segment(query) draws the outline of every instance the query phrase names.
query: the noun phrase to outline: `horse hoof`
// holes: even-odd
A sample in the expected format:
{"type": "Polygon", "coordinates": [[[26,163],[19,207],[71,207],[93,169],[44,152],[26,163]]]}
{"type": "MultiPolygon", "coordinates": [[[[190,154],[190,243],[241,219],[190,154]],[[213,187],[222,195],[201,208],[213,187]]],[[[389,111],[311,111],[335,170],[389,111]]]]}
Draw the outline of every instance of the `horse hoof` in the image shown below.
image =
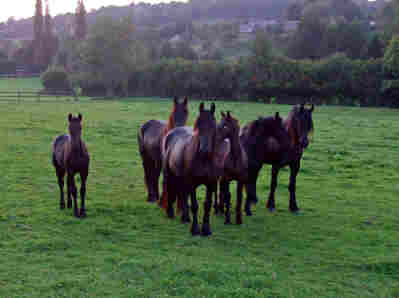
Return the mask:
{"type": "Polygon", "coordinates": [[[277,210],[273,207],[268,207],[269,212],[273,213],[274,212],[277,210]]]}
{"type": "Polygon", "coordinates": [[[211,234],[213,233],[209,230],[205,230],[204,232],[204,229],[201,233],[201,236],[206,237],[213,235],[211,234]]]}
{"type": "Polygon", "coordinates": [[[86,218],[87,216],[85,210],[81,210],[80,213],[80,218],[86,218]]]}
{"type": "Polygon", "coordinates": [[[155,203],[159,200],[156,198],[148,198],[147,201],[149,203],[155,203]]]}
{"type": "Polygon", "coordinates": [[[196,236],[200,235],[200,232],[197,225],[196,227],[192,227],[191,230],[191,232],[192,236],[196,236]]]}
{"type": "Polygon", "coordinates": [[[80,218],[80,214],[77,212],[75,212],[74,215],[76,218],[80,218]]]}
{"type": "Polygon", "coordinates": [[[236,224],[238,225],[242,225],[242,223],[243,223],[241,218],[237,218],[236,220],[236,224]]]}
{"type": "Polygon", "coordinates": [[[252,216],[253,215],[252,211],[248,209],[249,210],[245,210],[247,216],[252,216]]]}
{"type": "Polygon", "coordinates": [[[67,206],[68,209],[71,209],[72,207],[72,203],[68,203],[67,206]]]}
{"type": "Polygon", "coordinates": [[[60,210],[64,210],[65,208],[65,203],[64,205],[60,205],[60,210]]]}
{"type": "Polygon", "coordinates": [[[225,224],[224,222],[225,225],[230,225],[231,224],[231,220],[229,219],[230,220],[225,220],[225,224]]]}
{"type": "Polygon", "coordinates": [[[191,221],[189,217],[182,217],[181,221],[183,222],[181,223],[190,223],[191,221]]]}
{"type": "Polygon", "coordinates": [[[299,215],[300,214],[300,210],[298,209],[293,209],[295,210],[290,209],[291,213],[295,215],[299,215]]]}

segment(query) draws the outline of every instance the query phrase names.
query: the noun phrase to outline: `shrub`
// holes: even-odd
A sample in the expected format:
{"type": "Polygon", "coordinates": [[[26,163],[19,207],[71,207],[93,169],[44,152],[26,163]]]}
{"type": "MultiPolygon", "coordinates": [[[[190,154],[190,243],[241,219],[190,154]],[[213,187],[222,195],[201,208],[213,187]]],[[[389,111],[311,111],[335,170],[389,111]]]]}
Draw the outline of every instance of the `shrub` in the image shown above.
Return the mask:
{"type": "Polygon", "coordinates": [[[50,67],[47,71],[42,74],[41,79],[44,86],[46,90],[71,90],[71,85],[68,74],[67,73],[63,68],[59,67],[50,67]]]}

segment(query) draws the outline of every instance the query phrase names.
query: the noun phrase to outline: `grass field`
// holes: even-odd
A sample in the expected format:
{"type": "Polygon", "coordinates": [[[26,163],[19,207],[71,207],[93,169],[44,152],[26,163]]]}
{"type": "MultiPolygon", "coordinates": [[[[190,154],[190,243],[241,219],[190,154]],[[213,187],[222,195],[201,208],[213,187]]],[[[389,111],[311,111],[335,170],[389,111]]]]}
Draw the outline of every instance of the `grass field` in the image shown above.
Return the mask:
{"type": "MultiPolygon", "coordinates": [[[[143,180],[143,172],[137,146],[136,133],[140,124],[151,118],[167,118],[171,102],[149,99],[113,101],[92,101],[41,103],[0,103],[0,110],[0,297],[273,297],[399,297],[399,281],[398,154],[399,122],[396,110],[331,107],[317,107],[314,113],[315,131],[313,142],[305,154],[297,185],[297,197],[301,213],[297,216],[288,213],[288,170],[281,171],[276,199],[277,213],[269,214],[265,207],[271,168],[266,165],[258,182],[260,200],[252,217],[245,217],[243,226],[225,225],[222,217],[211,216],[213,234],[210,238],[191,237],[188,225],[181,224],[179,220],[169,220],[159,208],[145,202],[146,196],[143,180]],[[87,194],[87,219],[81,220],[74,218],[71,210],[60,211],[58,189],[54,170],[50,162],[51,143],[55,136],[65,132],[68,112],[81,112],[84,117],[84,136],[92,157],[87,194]]],[[[217,102],[217,110],[229,109],[244,123],[260,115],[269,115],[277,110],[287,116],[290,106],[224,102],[217,102]]],[[[190,102],[190,125],[197,114],[198,102],[190,102]]]]}

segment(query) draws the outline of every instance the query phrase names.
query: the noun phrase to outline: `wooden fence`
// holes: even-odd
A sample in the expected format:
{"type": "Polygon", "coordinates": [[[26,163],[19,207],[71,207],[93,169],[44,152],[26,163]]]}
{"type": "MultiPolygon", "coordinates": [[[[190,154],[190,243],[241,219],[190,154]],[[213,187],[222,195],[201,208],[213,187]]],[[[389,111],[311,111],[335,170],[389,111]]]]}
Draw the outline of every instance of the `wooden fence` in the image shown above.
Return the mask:
{"type": "Polygon", "coordinates": [[[12,101],[19,102],[29,100],[35,100],[39,102],[45,100],[54,100],[54,98],[57,100],[61,98],[69,97],[76,101],[80,100],[77,95],[74,91],[46,90],[29,90],[23,89],[25,90],[21,90],[11,91],[10,90],[4,91],[0,91],[0,101],[12,101]]]}

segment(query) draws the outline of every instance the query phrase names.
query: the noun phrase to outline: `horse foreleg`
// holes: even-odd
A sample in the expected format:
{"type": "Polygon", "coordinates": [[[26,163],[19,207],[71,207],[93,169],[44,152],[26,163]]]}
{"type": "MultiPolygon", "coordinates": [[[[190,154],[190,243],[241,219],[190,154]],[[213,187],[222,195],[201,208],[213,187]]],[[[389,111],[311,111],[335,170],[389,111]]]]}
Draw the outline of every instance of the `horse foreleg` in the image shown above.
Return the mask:
{"type": "Polygon", "coordinates": [[[58,182],[59,187],[60,191],[60,209],[65,209],[64,191],[64,183],[65,169],[59,168],[57,168],[56,171],[58,182]]]}
{"type": "MultiPolygon", "coordinates": [[[[77,200],[77,189],[75,184],[74,177],[73,173],[68,173],[68,191],[71,196],[72,196],[74,205],[74,215],[77,217],[79,217],[78,203],[77,200]]],[[[69,205],[69,202],[68,203],[69,205]]]]}
{"type": "Polygon", "coordinates": [[[299,209],[296,202],[296,178],[300,168],[300,160],[298,160],[290,164],[290,170],[291,170],[290,174],[290,178],[289,189],[290,195],[289,208],[291,212],[296,213],[300,210],[299,209]]]}
{"type": "Polygon", "coordinates": [[[236,211],[236,223],[239,225],[243,224],[242,223],[242,214],[241,209],[242,203],[243,185],[244,184],[238,181],[237,184],[237,188],[236,190],[237,194],[236,211]]]}
{"type": "Polygon", "coordinates": [[[277,186],[277,182],[279,170],[280,168],[277,166],[273,165],[272,168],[272,173],[270,189],[269,198],[266,207],[270,210],[268,211],[273,212],[275,209],[275,193],[277,186]]]}
{"type": "Polygon", "coordinates": [[[212,234],[210,227],[210,213],[212,205],[212,198],[216,187],[216,183],[209,185],[207,185],[206,195],[206,199],[204,203],[204,210],[205,210],[204,214],[202,227],[201,234],[203,236],[208,236],[212,234]]]}
{"type": "Polygon", "coordinates": [[[231,224],[230,213],[230,206],[231,196],[229,190],[229,181],[221,181],[220,184],[220,196],[219,207],[221,211],[225,213],[225,224],[231,224]]]}
{"type": "Polygon", "coordinates": [[[251,209],[250,211],[251,203],[252,203],[256,204],[258,201],[256,187],[256,185],[259,173],[261,167],[257,166],[258,167],[251,167],[249,168],[248,183],[246,186],[247,192],[247,197],[245,207],[245,211],[248,217],[252,215],[251,209]]]}
{"type": "Polygon", "coordinates": [[[198,202],[196,197],[196,193],[195,189],[190,193],[191,199],[191,207],[193,220],[191,229],[191,233],[194,237],[195,236],[200,234],[198,223],[198,208],[199,210],[198,202]]]}
{"type": "Polygon", "coordinates": [[[189,193],[184,189],[183,191],[179,191],[178,198],[178,205],[180,205],[180,207],[179,207],[182,212],[182,217],[181,219],[183,223],[189,223],[190,221],[189,211],[188,204],[188,195],[189,193]]]}
{"type": "Polygon", "coordinates": [[[81,186],[80,193],[81,199],[80,216],[81,218],[86,217],[85,201],[86,191],[86,184],[88,173],[89,172],[85,171],[81,173],[80,172],[81,180],[81,186]]]}

